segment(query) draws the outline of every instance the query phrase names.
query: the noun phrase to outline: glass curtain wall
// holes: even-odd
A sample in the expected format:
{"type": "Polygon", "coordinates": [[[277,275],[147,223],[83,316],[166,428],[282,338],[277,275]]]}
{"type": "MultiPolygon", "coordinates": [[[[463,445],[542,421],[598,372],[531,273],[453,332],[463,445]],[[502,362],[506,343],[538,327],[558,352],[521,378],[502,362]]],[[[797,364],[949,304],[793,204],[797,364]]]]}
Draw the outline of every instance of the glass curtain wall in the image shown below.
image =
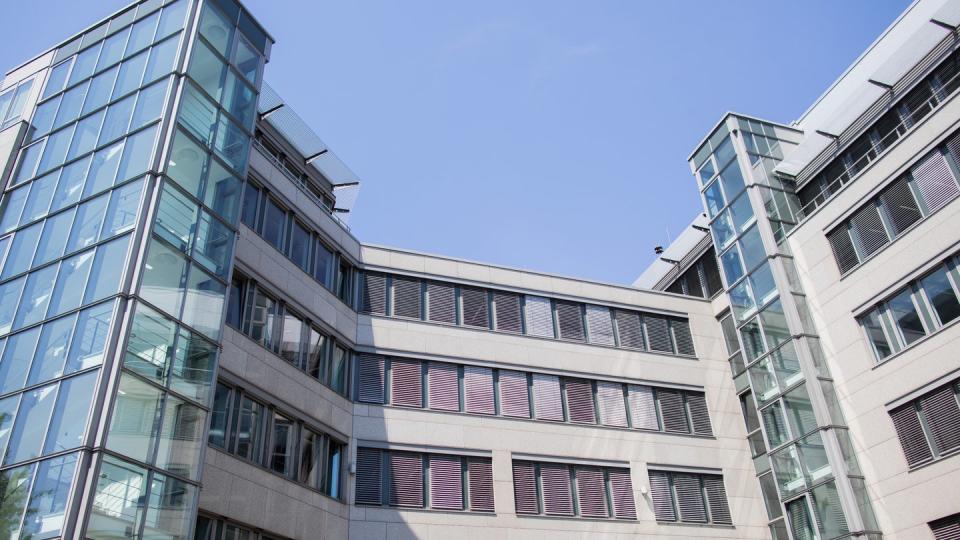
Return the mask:
{"type": "Polygon", "coordinates": [[[693,155],[690,165],[700,187],[732,312],[722,321],[732,368],[748,429],[750,445],[769,516],[772,538],[818,538],[824,540],[862,532],[871,537],[878,530],[863,487],[863,478],[851,453],[848,433],[836,402],[832,384],[785,239],[797,222],[798,209],[795,198],[771,171],[783,157],[783,148],[797,138],[789,128],[729,115],[693,155]]]}

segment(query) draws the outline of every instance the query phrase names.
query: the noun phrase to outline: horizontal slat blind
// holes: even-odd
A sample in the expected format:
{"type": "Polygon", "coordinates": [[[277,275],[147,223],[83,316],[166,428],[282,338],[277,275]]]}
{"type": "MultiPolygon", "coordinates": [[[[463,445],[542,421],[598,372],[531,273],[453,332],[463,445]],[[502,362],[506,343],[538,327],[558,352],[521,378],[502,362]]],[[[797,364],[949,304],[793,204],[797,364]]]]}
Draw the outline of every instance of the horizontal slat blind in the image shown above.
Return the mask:
{"type": "Polygon", "coordinates": [[[554,332],[551,303],[550,299],[541,297],[526,295],[524,301],[524,315],[526,328],[526,334],[541,337],[554,337],[554,332]]]}
{"type": "Polygon", "coordinates": [[[522,372],[503,370],[498,371],[498,383],[500,395],[500,404],[501,414],[505,416],[526,418],[530,418],[530,403],[528,383],[526,374],[522,372]]]}
{"type": "Polygon", "coordinates": [[[419,279],[399,276],[394,276],[392,280],[393,286],[393,316],[405,318],[416,319],[421,319],[421,284],[419,279]]]}
{"type": "Polygon", "coordinates": [[[537,492],[535,468],[534,463],[521,461],[513,461],[512,467],[513,471],[513,478],[516,514],[539,514],[539,505],[537,492]]]}
{"type": "Polygon", "coordinates": [[[535,414],[536,418],[542,420],[563,421],[564,417],[559,378],[553,375],[534,373],[532,377],[533,379],[533,399],[535,414]]]}
{"type": "Polygon", "coordinates": [[[467,459],[468,481],[469,508],[474,511],[493,512],[495,508],[492,472],[492,461],[488,458],[477,458],[471,457],[467,459]]]}
{"type": "Polygon", "coordinates": [[[591,381],[583,379],[566,378],[564,384],[566,392],[567,408],[570,421],[576,423],[581,423],[596,424],[596,418],[592,385],[591,381]]]}
{"type": "Polygon", "coordinates": [[[854,214],[850,220],[853,234],[859,241],[859,245],[862,251],[862,256],[865,257],[875,252],[888,243],[889,239],[879,215],[878,209],[875,204],[872,202],[854,214]]]}
{"type": "Polygon", "coordinates": [[[590,343],[611,346],[615,345],[613,325],[610,309],[604,306],[588,305],[586,307],[587,331],[590,343]]]}
{"type": "Polygon", "coordinates": [[[550,515],[570,516],[574,515],[573,501],[571,490],[571,483],[569,467],[565,464],[551,463],[540,463],[540,474],[545,514],[550,515]]]}
{"type": "Polygon", "coordinates": [[[907,461],[912,466],[926,461],[932,458],[932,452],[923,431],[915,405],[912,403],[889,412],[891,416],[907,461]]]}
{"type": "Polygon", "coordinates": [[[722,476],[716,475],[704,475],[702,477],[712,522],[719,524],[732,524],[732,520],[723,480],[722,476]]]}
{"type": "Polygon", "coordinates": [[[423,507],[423,472],[422,455],[413,453],[392,451],[388,453],[389,495],[389,502],[390,506],[413,507],[423,507]]]}
{"type": "Polygon", "coordinates": [[[673,474],[678,506],[681,521],[688,522],[707,522],[707,517],[704,499],[699,477],[694,475],[686,474],[673,474]]]}
{"type": "Polygon", "coordinates": [[[693,432],[700,435],[713,435],[708,410],[706,403],[705,395],[701,393],[687,392],[685,396],[690,415],[691,422],[693,426],[693,432]]]}
{"type": "Polygon", "coordinates": [[[383,404],[384,400],[385,382],[384,357],[377,355],[363,353],[357,356],[358,366],[358,393],[357,400],[362,402],[383,404]]]}
{"type": "Polygon", "coordinates": [[[450,324],[456,324],[456,303],[455,286],[433,282],[427,282],[428,308],[428,321],[450,324]]]}
{"type": "Polygon", "coordinates": [[[900,178],[884,190],[879,199],[888,219],[894,230],[895,234],[900,234],[914,223],[921,219],[922,215],[906,178],[900,178]]]}
{"type": "Polygon", "coordinates": [[[628,385],[628,399],[630,410],[630,415],[633,428],[653,430],[659,430],[659,425],[654,397],[654,392],[652,388],[648,386],[638,385],[628,385]]]}
{"type": "Polygon", "coordinates": [[[670,319],[670,325],[677,347],[677,353],[691,356],[695,355],[695,352],[690,328],[689,321],[681,319],[670,319]]]}
{"type": "Polygon", "coordinates": [[[634,312],[619,310],[615,310],[615,318],[620,346],[626,348],[641,350],[645,349],[643,334],[639,315],[634,312]]]}
{"type": "Polygon", "coordinates": [[[386,315],[386,276],[382,274],[364,272],[363,277],[363,286],[361,287],[360,304],[360,312],[382,315],[386,315]]]}
{"type": "Polygon", "coordinates": [[[575,472],[579,510],[583,517],[605,518],[609,516],[608,511],[604,474],[603,470],[595,468],[576,467],[575,472]]]}
{"type": "Polygon", "coordinates": [[[637,518],[632,482],[629,469],[609,469],[608,472],[614,517],[621,519],[635,519],[637,518]]]}
{"type": "Polygon", "coordinates": [[[847,226],[845,223],[827,235],[836,260],[841,273],[845,273],[858,264],[859,260],[853,246],[847,226]]]}
{"type": "Polygon", "coordinates": [[[497,291],[493,293],[493,299],[495,307],[496,330],[515,333],[522,333],[522,321],[520,299],[520,295],[512,293],[502,292],[497,291]]]}
{"type": "Polygon", "coordinates": [[[427,366],[428,388],[428,406],[432,409],[451,411],[459,411],[459,388],[458,367],[453,364],[437,362],[429,362],[427,366]]]}
{"type": "Polygon", "coordinates": [[[487,291],[483,289],[468,287],[461,287],[461,297],[463,313],[463,325],[478,328],[489,328],[488,302],[487,291]]]}
{"type": "Polygon", "coordinates": [[[939,150],[934,150],[911,170],[911,174],[930,212],[934,211],[942,207],[955,198],[960,190],[954,177],[942,154],[939,150]]]}
{"type": "Polygon", "coordinates": [[[667,318],[657,315],[644,315],[643,320],[645,329],[649,342],[650,351],[669,352],[673,352],[673,346],[669,331],[667,318]]]}
{"type": "Polygon", "coordinates": [[[677,518],[672,495],[668,473],[660,471],[649,471],[650,490],[656,519],[659,521],[676,521],[677,518]]]}
{"type": "Polygon", "coordinates": [[[357,448],[356,494],[355,499],[357,504],[371,504],[378,505],[382,504],[381,491],[382,480],[381,476],[382,472],[381,450],[368,448],[357,448]]]}
{"type": "Polygon", "coordinates": [[[391,404],[410,407],[422,407],[422,385],[421,362],[417,360],[401,359],[391,359],[391,404]]]}
{"type": "Polygon", "coordinates": [[[447,510],[463,510],[463,482],[461,458],[456,456],[430,454],[429,459],[430,507],[447,510]]]}
{"type": "Polygon", "coordinates": [[[954,514],[954,515],[931,522],[929,526],[933,535],[935,540],[960,540],[960,514],[954,514]]]}
{"type": "Polygon", "coordinates": [[[623,427],[628,426],[626,409],[622,384],[608,381],[599,381],[597,384],[597,400],[601,423],[608,426],[623,427]]]}
{"type": "Polygon", "coordinates": [[[582,313],[580,304],[571,302],[559,301],[555,301],[560,337],[562,339],[577,341],[583,341],[585,338],[582,313]]]}
{"type": "Polygon", "coordinates": [[[952,385],[947,385],[921,398],[920,403],[939,453],[944,453],[960,447],[960,409],[952,385]]]}
{"type": "Polygon", "coordinates": [[[495,410],[493,382],[493,373],[491,368],[472,366],[464,366],[464,404],[467,412],[481,414],[495,414],[495,410]]]}
{"type": "Polygon", "coordinates": [[[656,394],[665,431],[672,432],[689,433],[689,425],[688,427],[682,396],[679,391],[671,389],[658,389],[656,394]]]}

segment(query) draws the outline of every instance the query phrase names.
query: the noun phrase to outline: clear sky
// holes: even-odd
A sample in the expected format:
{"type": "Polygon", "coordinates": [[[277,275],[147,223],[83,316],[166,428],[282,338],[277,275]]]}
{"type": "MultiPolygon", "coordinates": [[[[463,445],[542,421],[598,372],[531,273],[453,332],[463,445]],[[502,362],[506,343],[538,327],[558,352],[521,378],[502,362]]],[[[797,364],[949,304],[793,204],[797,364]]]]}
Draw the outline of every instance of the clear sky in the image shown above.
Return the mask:
{"type": "MultiPolygon", "coordinates": [[[[277,41],[265,78],[364,181],[351,221],[352,231],[361,241],[610,282],[631,283],[653,259],[653,246],[670,242],[702,208],[685,159],[697,143],[728,109],[785,123],[795,120],[908,5],[908,0],[781,1],[499,0],[385,0],[341,1],[247,0],[246,4],[277,41]]],[[[0,20],[4,21],[4,47],[0,49],[0,67],[11,68],[127,3],[123,0],[0,0],[0,20]]]]}

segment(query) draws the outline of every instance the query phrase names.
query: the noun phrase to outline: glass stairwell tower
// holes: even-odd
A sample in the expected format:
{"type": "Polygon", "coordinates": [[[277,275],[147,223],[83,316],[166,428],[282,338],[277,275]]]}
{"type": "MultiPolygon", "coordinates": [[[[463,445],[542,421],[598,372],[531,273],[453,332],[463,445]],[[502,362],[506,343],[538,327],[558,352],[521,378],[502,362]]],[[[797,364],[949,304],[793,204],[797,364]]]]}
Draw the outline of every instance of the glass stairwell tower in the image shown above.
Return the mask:
{"type": "Polygon", "coordinates": [[[147,0],[128,7],[14,71],[25,91],[15,118],[5,115],[0,147],[9,156],[0,213],[0,535],[9,538],[189,538],[193,529],[227,290],[231,275],[239,203],[253,132],[262,71],[273,41],[245,10],[232,0],[147,0]]]}
{"type": "Polygon", "coordinates": [[[832,382],[785,237],[797,221],[798,206],[792,192],[772,172],[786,148],[798,143],[801,133],[789,127],[729,113],[690,157],[690,164],[700,188],[731,309],[722,322],[735,383],[749,434],[748,439],[768,513],[772,538],[804,540],[855,537],[879,538],[880,534],[864,490],[863,478],[852,453],[848,432],[834,393],[832,382]]]}

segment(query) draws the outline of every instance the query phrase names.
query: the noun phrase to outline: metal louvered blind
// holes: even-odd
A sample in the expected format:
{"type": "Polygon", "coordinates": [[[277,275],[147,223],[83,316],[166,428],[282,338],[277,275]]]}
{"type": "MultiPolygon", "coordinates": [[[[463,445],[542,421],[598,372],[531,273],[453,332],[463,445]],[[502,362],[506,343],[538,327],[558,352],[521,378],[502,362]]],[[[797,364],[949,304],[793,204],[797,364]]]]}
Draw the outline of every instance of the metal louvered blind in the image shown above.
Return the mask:
{"type": "Polygon", "coordinates": [[[609,469],[608,472],[614,517],[621,519],[636,519],[637,517],[632,482],[629,469],[609,469]]]}
{"type": "Polygon", "coordinates": [[[541,297],[526,295],[524,302],[524,315],[526,326],[526,334],[541,337],[554,337],[554,331],[551,304],[550,299],[541,297]]]}
{"type": "Polygon", "coordinates": [[[914,404],[911,403],[890,412],[898,437],[909,465],[915,465],[926,461],[932,458],[932,452],[925,436],[914,404]]]}
{"type": "Polygon", "coordinates": [[[466,412],[481,414],[495,414],[495,404],[493,384],[493,373],[491,368],[471,366],[464,366],[464,403],[466,412]]]}
{"type": "Polygon", "coordinates": [[[576,467],[575,472],[579,510],[582,517],[605,518],[609,516],[608,511],[604,474],[603,470],[596,468],[576,467]]]}
{"type": "Polygon", "coordinates": [[[882,222],[876,205],[872,201],[853,215],[850,221],[854,236],[858,238],[858,242],[864,256],[870,255],[888,243],[889,239],[882,222]]]}
{"type": "Polygon", "coordinates": [[[463,510],[463,482],[461,458],[459,456],[439,455],[431,454],[429,460],[430,507],[448,510],[463,510]]]}
{"type": "Polygon", "coordinates": [[[712,522],[719,524],[732,524],[732,520],[729,507],[722,476],[716,475],[704,475],[702,477],[712,522]]]}
{"type": "Polygon", "coordinates": [[[615,342],[613,326],[610,309],[603,306],[591,305],[587,305],[586,309],[587,331],[590,343],[614,346],[615,342]]]}
{"type": "Polygon", "coordinates": [[[505,370],[498,371],[498,380],[500,404],[500,411],[503,416],[529,418],[530,416],[530,401],[527,377],[525,373],[521,372],[505,370]]]}
{"type": "Polygon", "coordinates": [[[668,473],[661,471],[649,471],[650,492],[655,514],[656,521],[676,521],[677,518],[670,486],[670,482],[668,473]]]}
{"type": "Polygon", "coordinates": [[[960,446],[960,410],[952,385],[947,385],[921,398],[920,403],[937,449],[940,454],[953,450],[960,446]]]}
{"type": "Polygon", "coordinates": [[[568,414],[571,422],[594,424],[596,423],[596,417],[593,396],[592,384],[590,380],[566,378],[564,384],[566,393],[567,407],[568,414]]]}
{"type": "Polygon", "coordinates": [[[600,420],[603,425],[619,427],[628,427],[627,415],[622,384],[613,382],[603,381],[597,382],[597,402],[600,415],[600,420]]]}
{"type": "Polygon", "coordinates": [[[703,523],[707,522],[707,517],[705,503],[699,477],[691,474],[674,474],[673,478],[677,496],[677,504],[681,521],[703,523]]]}
{"type": "Polygon", "coordinates": [[[651,351],[655,351],[673,353],[673,346],[669,331],[668,322],[664,316],[644,314],[643,320],[651,351]]]}
{"type": "Polygon", "coordinates": [[[410,407],[422,407],[422,387],[421,362],[417,360],[399,359],[391,359],[391,404],[410,407]]]}
{"type": "Polygon", "coordinates": [[[532,376],[533,381],[532,390],[535,415],[537,419],[556,421],[563,421],[564,419],[560,385],[559,378],[553,375],[534,373],[532,376]]]}
{"type": "Polygon", "coordinates": [[[520,303],[520,295],[511,293],[495,291],[493,294],[493,299],[495,307],[495,316],[496,330],[515,333],[522,333],[522,319],[520,303]]]}
{"type": "MultiPolygon", "coordinates": [[[[932,152],[919,163],[912,168],[911,174],[930,212],[934,211],[942,207],[955,198],[960,192],[956,181],[942,153],[937,149],[932,152]]],[[[951,144],[956,145],[955,139],[951,144]]]]}
{"type": "Polygon", "coordinates": [[[544,507],[544,514],[549,515],[573,516],[574,512],[569,468],[566,464],[550,463],[540,463],[540,474],[544,507]]]}
{"type": "Polygon", "coordinates": [[[689,411],[694,433],[701,435],[713,435],[708,410],[706,403],[705,395],[701,393],[688,392],[685,393],[687,405],[689,411]]]}
{"type": "Polygon", "coordinates": [[[633,385],[628,385],[628,401],[632,427],[638,429],[659,430],[659,424],[657,415],[653,389],[649,386],[633,385]]]}
{"type": "Polygon", "coordinates": [[[382,479],[381,450],[369,448],[357,448],[356,485],[355,500],[356,504],[371,504],[378,505],[382,504],[381,491],[382,479]]]}
{"type": "Polygon", "coordinates": [[[433,282],[427,282],[428,310],[428,321],[450,324],[456,324],[456,301],[455,286],[433,282]]]}
{"type": "Polygon", "coordinates": [[[432,409],[451,411],[459,411],[459,386],[458,367],[452,364],[437,362],[429,362],[427,366],[428,396],[428,407],[432,409]]]}
{"type": "Polygon", "coordinates": [[[467,461],[468,497],[470,510],[475,511],[493,512],[495,510],[494,497],[492,467],[492,461],[488,458],[477,458],[469,457],[467,461]]]}
{"type": "Polygon", "coordinates": [[[711,297],[718,292],[722,290],[723,286],[719,271],[719,267],[714,249],[710,248],[707,253],[702,259],[704,272],[706,277],[705,281],[708,297],[711,297]]]}
{"type": "Polygon", "coordinates": [[[922,215],[906,178],[900,178],[884,190],[879,199],[888,219],[896,234],[901,233],[920,219],[922,215]]]}
{"type": "Polygon", "coordinates": [[[383,404],[384,400],[385,382],[384,357],[378,355],[368,354],[361,354],[357,356],[358,368],[358,391],[357,400],[362,402],[383,404]]]}
{"type": "Polygon", "coordinates": [[[370,273],[363,273],[363,286],[361,287],[360,304],[360,312],[382,315],[386,315],[386,276],[382,274],[370,273]]]}
{"type": "Polygon", "coordinates": [[[954,514],[954,515],[931,522],[929,526],[933,535],[935,540],[960,540],[960,514],[954,514]]]}
{"type": "Polygon", "coordinates": [[[462,325],[471,327],[484,328],[489,328],[488,304],[487,291],[482,289],[467,287],[461,287],[461,295],[463,318],[462,325]]]}
{"type": "Polygon", "coordinates": [[[807,505],[806,498],[801,498],[787,504],[787,514],[789,515],[792,533],[795,540],[815,540],[816,537],[811,524],[807,505]]]}
{"type": "Polygon", "coordinates": [[[684,408],[683,399],[680,391],[669,389],[659,389],[658,387],[656,394],[665,431],[670,432],[674,432],[689,433],[689,429],[684,408]]]}
{"type": "Polygon", "coordinates": [[[827,235],[841,274],[846,272],[858,264],[859,260],[852,243],[848,229],[845,223],[827,235]]]}
{"type": "Polygon", "coordinates": [[[390,506],[413,507],[423,507],[423,472],[422,455],[413,453],[390,451],[387,456],[389,485],[389,502],[390,506]]]}
{"type": "Polygon", "coordinates": [[[585,339],[583,320],[580,304],[571,302],[559,301],[555,301],[560,338],[565,340],[582,341],[585,339]]]}
{"type": "Polygon", "coordinates": [[[534,463],[521,461],[512,461],[515,504],[516,513],[521,514],[539,514],[539,503],[537,493],[535,467],[534,463]]]}
{"type": "Polygon", "coordinates": [[[399,276],[392,277],[393,289],[393,315],[397,317],[416,319],[421,319],[421,284],[419,279],[399,276]]]}
{"type": "Polygon", "coordinates": [[[621,347],[641,350],[645,349],[643,334],[639,315],[634,312],[615,310],[615,318],[619,340],[619,344],[621,347]]]}
{"type": "Polygon", "coordinates": [[[693,356],[695,353],[692,336],[688,320],[680,319],[670,319],[670,325],[676,344],[678,354],[688,355],[693,356]]]}

